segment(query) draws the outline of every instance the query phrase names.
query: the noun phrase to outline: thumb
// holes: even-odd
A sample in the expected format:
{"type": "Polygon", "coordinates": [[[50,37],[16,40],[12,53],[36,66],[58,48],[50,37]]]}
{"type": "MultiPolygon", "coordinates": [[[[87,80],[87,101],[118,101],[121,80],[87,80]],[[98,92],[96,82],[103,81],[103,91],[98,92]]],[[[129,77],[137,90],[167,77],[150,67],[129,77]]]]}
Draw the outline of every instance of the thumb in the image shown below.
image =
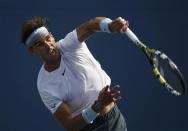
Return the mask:
{"type": "Polygon", "coordinates": [[[99,95],[105,93],[103,92],[107,92],[109,89],[109,85],[105,86],[100,92],[99,95]]]}
{"type": "Polygon", "coordinates": [[[110,86],[108,84],[104,89],[106,92],[108,90],[110,86]]]}

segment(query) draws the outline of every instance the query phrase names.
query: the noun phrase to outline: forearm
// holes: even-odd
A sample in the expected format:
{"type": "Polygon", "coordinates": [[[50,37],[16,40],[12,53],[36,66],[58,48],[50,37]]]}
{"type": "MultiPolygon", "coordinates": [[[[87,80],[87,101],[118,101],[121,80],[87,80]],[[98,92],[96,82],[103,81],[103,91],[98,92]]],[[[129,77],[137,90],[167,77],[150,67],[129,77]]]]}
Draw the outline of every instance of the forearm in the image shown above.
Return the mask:
{"type": "Polygon", "coordinates": [[[76,28],[77,33],[78,37],[78,39],[81,43],[82,42],[86,40],[96,32],[100,31],[100,24],[101,20],[105,19],[107,17],[94,17],[96,18],[91,19],[88,21],[82,24],[76,28]]]}
{"type": "MultiPolygon", "coordinates": [[[[70,119],[69,118],[69,122],[68,120],[66,124],[66,129],[69,131],[78,131],[82,129],[88,124],[89,124],[87,120],[87,123],[86,121],[83,117],[83,111],[82,113],[70,119]]],[[[100,114],[105,114],[111,110],[112,108],[113,106],[114,108],[114,102],[110,102],[108,105],[104,106],[97,102],[95,102],[91,107],[91,108],[94,112],[98,114],[98,115],[95,116],[92,121],[100,114]]],[[[87,112],[87,113],[91,114],[88,112],[87,112]]]]}
{"type": "Polygon", "coordinates": [[[105,114],[110,111],[116,102],[121,99],[120,93],[119,89],[120,87],[121,86],[117,85],[110,88],[109,86],[104,87],[100,92],[98,98],[91,107],[89,107],[79,115],[71,119],[69,126],[72,129],[69,131],[74,131],[79,130],[83,128],[88,124],[86,123],[90,123],[100,114],[105,114]],[[93,111],[94,113],[96,115],[93,115],[93,111]],[[85,111],[86,113],[86,114],[84,113],[85,111]],[[73,128],[76,127],[76,129],[73,128]]]}
{"type": "Polygon", "coordinates": [[[104,114],[106,113],[113,107],[114,103],[112,102],[104,106],[97,102],[95,102],[92,106],[87,108],[78,115],[74,117],[71,117],[70,113],[66,111],[65,112],[65,108],[63,109],[59,109],[55,114],[55,116],[62,126],[68,131],[78,131],[82,129],[88,124],[92,122],[99,114],[100,112],[100,114],[104,114]],[[92,114],[94,115],[91,115],[92,114]]]}
{"type": "Polygon", "coordinates": [[[114,20],[108,19],[110,18],[104,19],[107,17],[96,17],[92,19],[80,25],[80,26],[76,28],[78,39],[81,43],[86,40],[96,32],[102,31],[103,32],[109,32],[107,33],[116,32],[125,31],[128,27],[128,21],[127,21],[124,19],[120,17],[119,17],[114,20]]]}
{"type": "Polygon", "coordinates": [[[100,22],[107,17],[96,17],[94,18],[90,20],[89,20],[88,24],[89,22],[88,30],[90,30],[92,32],[96,32],[101,31],[100,26],[100,22]]]}
{"type": "Polygon", "coordinates": [[[71,113],[69,107],[65,104],[63,103],[57,110],[54,114],[55,117],[58,121],[66,130],[70,131],[74,131],[81,130],[83,128],[89,123],[97,117],[97,113],[93,110],[94,114],[94,117],[87,117],[86,113],[90,114],[92,112],[88,112],[88,109],[92,109],[89,107],[84,110],[78,115],[74,117],[71,116],[71,113]],[[96,117],[95,115],[96,113],[96,117]]]}
{"type": "MultiPolygon", "coordinates": [[[[67,131],[79,131],[84,128],[87,124],[84,119],[83,120],[82,114],[80,114],[76,116],[72,118],[71,117],[68,121],[67,119],[67,122],[63,124],[62,122],[62,124],[64,127],[64,129],[65,127],[67,131]]],[[[59,122],[61,123],[61,121],[59,122]]]]}

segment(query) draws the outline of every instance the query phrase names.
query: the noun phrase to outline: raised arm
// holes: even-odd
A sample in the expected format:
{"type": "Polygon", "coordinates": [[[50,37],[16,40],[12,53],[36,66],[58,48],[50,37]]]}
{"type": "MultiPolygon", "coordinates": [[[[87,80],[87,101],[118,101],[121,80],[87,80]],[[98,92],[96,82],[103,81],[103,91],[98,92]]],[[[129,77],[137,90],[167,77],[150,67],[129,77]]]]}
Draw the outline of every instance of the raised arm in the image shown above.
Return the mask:
{"type": "Polygon", "coordinates": [[[81,43],[82,42],[86,40],[93,34],[96,32],[100,32],[98,31],[105,32],[109,32],[107,33],[114,32],[120,32],[120,30],[126,30],[126,29],[128,26],[128,21],[127,21],[124,19],[120,17],[119,17],[114,20],[108,19],[110,18],[102,17],[96,17],[82,24],[76,28],[77,33],[78,37],[78,39],[81,43]]]}

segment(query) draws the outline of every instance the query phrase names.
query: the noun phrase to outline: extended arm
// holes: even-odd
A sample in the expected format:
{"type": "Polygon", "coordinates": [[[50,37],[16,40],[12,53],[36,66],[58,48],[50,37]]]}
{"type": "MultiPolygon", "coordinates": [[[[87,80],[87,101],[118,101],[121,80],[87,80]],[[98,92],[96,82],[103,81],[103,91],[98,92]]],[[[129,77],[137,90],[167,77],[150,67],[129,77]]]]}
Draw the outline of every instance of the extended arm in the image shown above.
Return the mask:
{"type": "MultiPolygon", "coordinates": [[[[102,31],[100,26],[100,22],[106,18],[107,17],[96,17],[82,24],[76,28],[77,33],[78,37],[78,39],[81,43],[82,42],[86,40],[92,35],[96,32],[102,31]]],[[[112,32],[119,32],[121,30],[126,30],[126,29],[128,26],[128,21],[125,20],[120,17],[117,18],[111,22],[110,22],[108,26],[109,26],[109,30],[112,32]]]]}

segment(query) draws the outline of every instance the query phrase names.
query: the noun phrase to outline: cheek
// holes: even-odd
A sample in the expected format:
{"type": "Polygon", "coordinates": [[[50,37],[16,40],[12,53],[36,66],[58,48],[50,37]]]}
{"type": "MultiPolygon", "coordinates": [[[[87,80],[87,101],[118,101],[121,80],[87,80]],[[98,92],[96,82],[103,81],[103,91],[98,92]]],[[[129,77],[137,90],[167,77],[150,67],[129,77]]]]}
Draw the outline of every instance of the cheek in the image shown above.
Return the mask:
{"type": "Polygon", "coordinates": [[[36,54],[42,56],[40,55],[45,55],[45,49],[43,48],[39,48],[36,50],[36,54]]]}

